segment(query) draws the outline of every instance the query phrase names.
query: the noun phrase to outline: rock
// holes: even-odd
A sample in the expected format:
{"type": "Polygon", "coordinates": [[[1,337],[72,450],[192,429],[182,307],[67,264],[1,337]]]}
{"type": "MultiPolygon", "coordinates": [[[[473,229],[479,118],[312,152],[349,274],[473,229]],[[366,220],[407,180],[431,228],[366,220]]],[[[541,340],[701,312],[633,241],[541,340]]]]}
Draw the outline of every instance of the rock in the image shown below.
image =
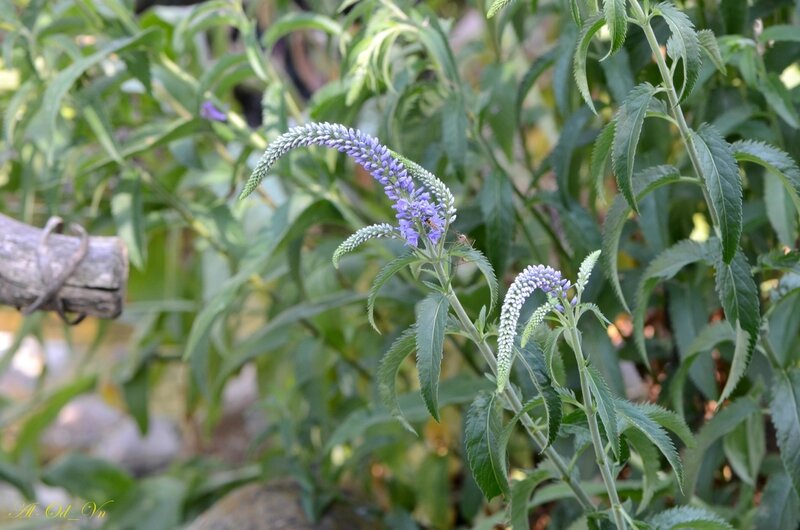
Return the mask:
{"type": "Polygon", "coordinates": [[[159,417],[151,418],[146,437],[142,436],[134,420],[129,417],[125,417],[99,440],[95,444],[91,452],[94,456],[108,460],[124,468],[136,476],[140,476],[156,472],[165,468],[178,456],[181,448],[181,439],[176,428],[170,420],[159,417]]]}
{"type": "Polygon", "coordinates": [[[45,431],[40,442],[46,457],[52,458],[70,451],[83,451],[90,450],[107,433],[123,420],[124,414],[108,404],[97,394],[87,394],[75,398],[62,408],[53,424],[45,431]]]}
{"type": "Polygon", "coordinates": [[[250,484],[232,491],[221,499],[189,525],[187,530],[378,530],[384,528],[380,522],[342,503],[334,504],[317,523],[309,522],[302,509],[300,489],[293,482],[281,481],[268,484],[250,484]]]}

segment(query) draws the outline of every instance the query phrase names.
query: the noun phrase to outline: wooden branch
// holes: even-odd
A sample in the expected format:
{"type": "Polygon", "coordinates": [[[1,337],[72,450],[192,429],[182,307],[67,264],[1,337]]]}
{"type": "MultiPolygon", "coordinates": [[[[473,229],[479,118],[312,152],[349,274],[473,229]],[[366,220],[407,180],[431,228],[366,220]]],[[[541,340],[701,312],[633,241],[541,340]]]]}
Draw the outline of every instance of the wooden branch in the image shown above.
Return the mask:
{"type": "MultiPolygon", "coordinates": [[[[88,237],[88,251],[55,297],[42,305],[41,310],[57,310],[57,299],[61,299],[65,311],[103,318],[115,318],[121,314],[123,308],[128,274],[127,247],[118,237],[88,237]]],[[[48,289],[41,277],[38,260],[38,253],[43,231],[19,222],[0,214],[0,304],[22,308],[30,305],[48,289]]],[[[57,278],[74,258],[80,246],[80,238],[51,232],[45,241],[52,277],[57,278]]]]}

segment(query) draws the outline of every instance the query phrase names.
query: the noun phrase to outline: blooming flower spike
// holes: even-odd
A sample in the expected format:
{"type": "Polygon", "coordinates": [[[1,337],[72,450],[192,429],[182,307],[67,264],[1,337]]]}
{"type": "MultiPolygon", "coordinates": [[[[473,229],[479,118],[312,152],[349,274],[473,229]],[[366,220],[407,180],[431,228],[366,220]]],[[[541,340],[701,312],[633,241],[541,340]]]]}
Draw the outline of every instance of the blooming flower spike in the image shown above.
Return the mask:
{"type": "Polygon", "coordinates": [[[347,155],[369,172],[384,188],[385,193],[392,202],[398,224],[397,229],[401,237],[412,247],[419,246],[421,236],[435,244],[440,240],[455,213],[452,195],[441,181],[415,164],[410,172],[403,161],[375,138],[360,131],[337,124],[321,123],[311,124],[294,128],[281,136],[272,143],[259,161],[239,198],[247,196],[257,187],[277,160],[292,149],[303,146],[318,145],[335,149],[347,155]],[[418,186],[412,177],[417,176],[422,185],[418,186]],[[431,192],[436,198],[432,199],[431,192]]]}

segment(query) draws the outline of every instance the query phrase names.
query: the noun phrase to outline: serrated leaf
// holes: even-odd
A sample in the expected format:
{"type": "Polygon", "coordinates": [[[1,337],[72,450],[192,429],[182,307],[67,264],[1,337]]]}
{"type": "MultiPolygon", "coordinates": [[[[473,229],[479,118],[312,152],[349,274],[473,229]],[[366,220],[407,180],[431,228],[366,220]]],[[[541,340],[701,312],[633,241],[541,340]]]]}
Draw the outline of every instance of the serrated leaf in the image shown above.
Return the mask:
{"type": "Polygon", "coordinates": [[[638,213],[637,203],[634,194],[632,181],[635,155],[643,123],[651,100],[656,92],[656,88],[648,83],[643,83],[633,88],[621,106],[615,119],[616,123],[612,152],[612,162],[619,189],[632,209],[638,213]]]}
{"type": "Polygon", "coordinates": [[[769,173],[779,178],[792,199],[796,209],[800,213],[800,170],[794,160],[786,153],[778,148],[765,143],[751,140],[741,140],[731,145],[735,158],[740,162],[749,162],[758,164],[767,169],[769,173]]]}
{"type": "Polygon", "coordinates": [[[587,367],[588,380],[592,396],[597,406],[597,410],[614,454],[619,460],[620,454],[620,445],[619,434],[615,409],[615,400],[606,382],[598,371],[592,366],[587,367]]]}
{"type": "Polygon", "coordinates": [[[758,291],[751,274],[749,265],[746,258],[742,252],[738,250],[730,264],[726,264],[719,260],[716,265],[716,289],[727,320],[731,322],[736,332],[736,343],[734,356],[728,378],[719,400],[721,402],[728,398],[745,373],[757,340],[760,324],[760,315],[758,291]]]}
{"type": "Polygon", "coordinates": [[[715,35],[711,29],[704,29],[697,32],[698,39],[700,46],[718,70],[724,75],[727,73],[726,67],[715,35]]]}
{"type": "Polygon", "coordinates": [[[509,506],[511,527],[514,530],[529,530],[530,526],[528,515],[528,503],[532,493],[537,486],[552,477],[549,471],[543,469],[534,471],[527,475],[524,479],[515,482],[511,485],[510,502],[510,508],[509,506]]]}
{"type": "Polygon", "coordinates": [[[642,491],[642,498],[637,509],[637,514],[643,512],[649,504],[652,499],[655,492],[655,487],[658,482],[658,473],[660,469],[660,464],[658,451],[645,435],[639,431],[634,429],[628,429],[624,435],[630,445],[640,457],[642,461],[643,486],[642,491]]]}
{"type": "Polygon", "coordinates": [[[489,174],[485,180],[480,195],[480,203],[486,230],[486,244],[487,255],[496,270],[502,272],[509,255],[514,229],[514,211],[512,202],[513,194],[512,185],[507,176],[495,170],[489,174]]]}
{"type": "MultiPolygon", "coordinates": [[[[547,435],[548,446],[556,439],[562,419],[562,409],[560,396],[553,386],[545,362],[544,355],[538,347],[533,348],[530,343],[525,347],[518,349],[519,359],[543,400],[546,421],[548,426],[547,435]]],[[[547,447],[541,447],[543,451],[547,447]]]]}
{"type": "Polygon", "coordinates": [[[650,263],[642,276],[637,293],[637,304],[633,313],[634,319],[634,338],[644,364],[648,364],[643,331],[645,315],[648,304],[650,293],[657,283],[672,278],[684,267],[692,263],[701,262],[711,263],[713,258],[711,245],[690,240],[683,240],[662,252],[650,263]]]}
{"type": "Polygon", "coordinates": [[[698,78],[701,64],[700,45],[697,34],[691,21],[687,15],[672,4],[664,2],[655,5],[655,12],[662,16],[667,23],[672,33],[667,47],[673,60],[681,59],[683,68],[683,84],[679,94],[680,101],[684,100],[691,92],[698,78]]]}
{"type": "Polygon", "coordinates": [[[497,302],[498,294],[498,281],[493,268],[484,254],[478,250],[468,246],[460,245],[452,248],[450,253],[453,256],[462,258],[468,262],[475,264],[481,272],[487,282],[490,292],[490,303],[489,312],[492,311],[497,302]]]}
{"type": "Polygon", "coordinates": [[[515,0],[493,0],[493,1],[489,8],[487,12],[487,18],[491,18],[495,16],[498,12],[515,0]]]}
{"type": "Polygon", "coordinates": [[[770,410],[772,421],[777,433],[777,439],[782,461],[796,492],[800,493],[800,370],[795,368],[788,371],[780,370],[775,373],[770,404],[770,410]]]}
{"type": "Polygon", "coordinates": [[[603,12],[611,37],[612,44],[607,56],[609,56],[621,48],[625,41],[627,30],[627,21],[626,4],[625,0],[603,0],[603,12]]]}
{"type": "Polygon", "coordinates": [[[685,453],[685,484],[683,492],[685,498],[689,498],[693,495],[700,467],[709,447],[720,438],[731,431],[749,416],[760,410],[758,403],[751,397],[747,396],[737,399],[705,423],[696,436],[696,446],[685,453]]]}
{"type": "Polygon", "coordinates": [[[596,192],[603,202],[606,202],[605,185],[605,171],[608,159],[612,148],[615,131],[616,120],[612,119],[603,129],[597,137],[593,146],[590,165],[590,176],[595,185],[596,192]]]}
{"type": "MultiPolygon", "coordinates": [[[[588,20],[583,26],[578,42],[573,61],[573,72],[577,86],[582,97],[591,110],[596,114],[596,110],[590,94],[586,72],[586,65],[588,50],[594,36],[607,22],[599,13],[588,20]]],[[[615,3],[620,0],[604,0],[608,3],[615,3]]]]}
{"type": "MultiPolygon", "coordinates": [[[[604,271],[624,309],[630,313],[631,311],[626,301],[619,281],[618,262],[619,239],[631,209],[626,201],[618,194],[607,213],[603,228],[602,251],[602,258],[605,264],[604,271]]],[[[650,167],[637,173],[634,182],[634,190],[639,201],[652,191],[677,180],[681,176],[676,168],[669,165],[650,167]]]]}
{"type": "Polygon", "coordinates": [[[703,508],[692,506],[681,506],[658,513],[648,521],[654,530],[690,529],[697,530],[735,530],[732,526],[719,516],[712,512],[703,508]]]}
{"type": "Polygon", "coordinates": [[[379,333],[381,333],[374,319],[374,306],[381,288],[396,274],[404,268],[418,261],[418,257],[410,253],[394,259],[388,263],[380,270],[371,287],[368,296],[367,313],[368,319],[373,328],[379,333]]]}
{"type": "Polygon", "coordinates": [[[416,312],[416,333],[417,365],[422,395],[427,407],[433,418],[439,421],[438,406],[438,387],[441,368],[445,330],[449,308],[449,302],[447,296],[439,292],[433,292],[418,304],[416,312]]]}
{"type": "Polygon", "coordinates": [[[661,426],[677,435],[689,449],[695,446],[695,441],[694,436],[682,417],[675,412],[672,411],[653,403],[640,403],[635,405],[640,409],[650,418],[661,426]]]}
{"type": "Polygon", "coordinates": [[[507,475],[506,458],[506,440],[502,423],[502,410],[495,393],[480,392],[476,397],[467,412],[465,428],[465,445],[469,466],[475,480],[488,500],[498,495],[507,493],[509,488],[507,475]]]}
{"type": "Polygon", "coordinates": [[[415,430],[404,416],[397,399],[396,384],[397,373],[403,362],[416,348],[416,327],[413,325],[408,328],[394,341],[381,360],[376,374],[379,393],[384,404],[395,418],[411,433],[416,434],[415,430]]]}
{"type": "Polygon", "coordinates": [[[710,197],[712,207],[716,214],[721,236],[723,261],[730,264],[739,245],[742,229],[742,185],[732,148],[716,130],[713,126],[704,123],[692,139],[696,149],[700,166],[700,177],[704,181],[710,197]]]}
{"type": "Polygon", "coordinates": [[[668,462],[675,472],[678,480],[678,487],[683,491],[684,478],[683,469],[676,449],[672,441],[667,434],[663,427],[653,419],[647,415],[647,411],[624,399],[616,399],[617,411],[623,419],[647,437],[666,458],[668,462]]]}

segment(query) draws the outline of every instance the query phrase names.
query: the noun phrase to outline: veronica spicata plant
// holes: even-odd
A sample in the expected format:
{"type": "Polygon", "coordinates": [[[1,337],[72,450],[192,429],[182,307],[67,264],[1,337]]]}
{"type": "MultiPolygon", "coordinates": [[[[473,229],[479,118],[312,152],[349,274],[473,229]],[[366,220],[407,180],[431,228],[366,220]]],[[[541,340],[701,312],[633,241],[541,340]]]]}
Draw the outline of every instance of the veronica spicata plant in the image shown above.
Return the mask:
{"type": "MultiPolygon", "coordinates": [[[[515,528],[527,528],[527,505],[535,486],[554,479],[565,483],[590,520],[623,528],[646,527],[667,528],[658,521],[675,519],[669,511],[651,518],[649,524],[635,518],[632,500],[621,500],[615,479],[630,457],[630,446],[653,458],[647,447],[656,447],[673,467],[679,487],[682,480],[681,464],[667,428],[691,445],[692,435],[680,416],[658,406],[636,404],[612,395],[604,379],[583,351],[578,321],[589,312],[605,326],[609,323],[596,305],[581,300],[601,251],[595,251],[583,261],[574,284],[551,266],[528,266],[512,283],[501,306],[499,326],[486,321],[493,310],[498,289],[495,273],[484,255],[447,232],[456,214],[453,196],[445,184],[422,167],[390,151],[371,135],[339,125],[323,123],[294,128],[276,139],[262,157],[242,193],[242,199],[254,190],[278,158],[298,146],[318,145],[340,150],[365,168],[382,185],[396,212],[396,224],[382,223],[362,228],[344,241],[335,252],[332,260],[337,267],[342,256],[372,238],[396,238],[404,240],[407,251],[381,269],[368,296],[368,317],[375,328],[372,312],[379,289],[392,277],[405,268],[430,292],[416,307],[416,323],[402,333],[385,354],[377,374],[383,402],[406,428],[414,432],[399,406],[393,382],[402,362],[414,351],[422,397],[432,417],[439,421],[438,390],[445,336],[464,335],[476,345],[488,367],[494,389],[478,390],[465,418],[466,457],[475,480],[488,499],[502,495],[511,502],[508,518],[515,528]],[[489,284],[491,298],[477,317],[468,315],[453,287],[454,268],[464,261],[476,264],[489,284]],[[548,462],[511,483],[505,448],[518,422],[548,462]],[[574,353],[580,382],[580,400],[572,389],[557,383],[553,367],[559,355],[558,341],[563,337],[574,353]],[[591,445],[604,487],[606,501],[593,500],[575,464],[580,453],[591,445]],[[537,290],[545,294],[547,299],[531,313],[521,333],[519,323],[527,302],[537,290]],[[575,436],[576,454],[565,458],[552,444],[560,436],[575,436]],[[513,372],[515,360],[521,368],[513,372]]],[[[681,514],[685,522],[699,521],[711,528],[731,528],[723,520],[699,508],[681,514]]],[[[644,512],[657,484],[647,480],[635,513],[644,512]]]]}

